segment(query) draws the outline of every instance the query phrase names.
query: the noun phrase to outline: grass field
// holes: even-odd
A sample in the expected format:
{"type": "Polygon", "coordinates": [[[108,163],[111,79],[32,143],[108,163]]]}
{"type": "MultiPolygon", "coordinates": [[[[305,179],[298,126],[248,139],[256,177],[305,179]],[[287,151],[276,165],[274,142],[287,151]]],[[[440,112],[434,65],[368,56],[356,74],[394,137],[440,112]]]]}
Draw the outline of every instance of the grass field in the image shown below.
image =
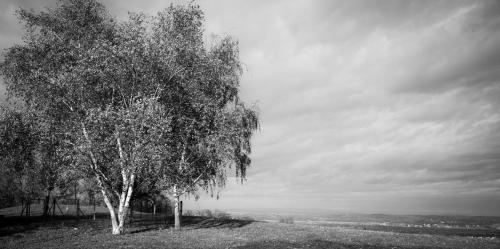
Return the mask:
{"type": "Polygon", "coordinates": [[[177,231],[171,228],[173,221],[164,219],[150,220],[136,220],[129,225],[126,234],[117,236],[111,235],[109,221],[106,216],[100,216],[97,220],[88,219],[76,221],[73,217],[59,217],[55,220],[44,220],[40,217],[33,217],[21,219],[17,217],[3,217],[0,223],[0,248],[500,248],[500,241],[499,237],[475,236],[466,236],[420,233],[412,233],[388,231],[377,231],[364,228],[335,226],[325,226],[314,224],[287,224],[237,219],[217,219],[201,217],[185,217],[183,230],[177,231]]]}

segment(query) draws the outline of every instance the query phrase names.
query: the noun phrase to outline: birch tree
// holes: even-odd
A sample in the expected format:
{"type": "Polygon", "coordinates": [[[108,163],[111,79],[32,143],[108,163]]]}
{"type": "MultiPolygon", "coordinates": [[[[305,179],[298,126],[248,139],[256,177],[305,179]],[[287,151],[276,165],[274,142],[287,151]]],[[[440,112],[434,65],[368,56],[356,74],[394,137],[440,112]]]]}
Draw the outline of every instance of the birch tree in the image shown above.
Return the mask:
{"type": "Polygon", "coordinates": [[[71,0],[60,2],[57,7],[46,12],[38,13],[22,10],[18,11],[20,19],[26,23],[26,33],[24,43],[8,49],[1,67],[9,93],[20,98],[39,109],[44,109],[60,122],[60,133],[65,134],[61,141],[65,144],[64,148],[72,152],[70,156],[74,166],[96,179],[110,213],[113,234],[124,233],[124,226],[136,175],[141,167],[154,167],[155,158],[161,157],[161,134],[169,130],[168,110],[158,102],[159,90],[157,82],[149,80],[150,75],[146,44],[142,36],[143,32],[138,24],[143,21],[140,16],[132,16],[128,22],[117,24],[109,15],[101,4],[94,1],[71,0]]]}
{"type": "Polygon", "coordinates": [[[229,170],[233,167],[236,177],[240,178],[242,182],[245,178],[246,170],[250,166],[251,138],[253,133],[258,127],[258,116],[254,110],[246,107],[241,103],[237,103],[232,106],[226,106],[220,109],[212,110],[211,115],[200,116],[198,120],[193,119],[189,122],[184,131],[173,133],[178,136],[177,143],[180,148],[177,153],[170,153],[171,157],[164,164],[164,175],[165,181],[174,198],[175,229],[180,229],[181,223],[179,209],[180,196],[187,194],[198,196],[199,191],[204,191],[212,195],[225,186],[226,181],[229,170]],[[207,125],[207,120],[210,120],[211,125],[207,125]]]}
{"type": "Polygon", "coordinates": [[[166,135],[168,143],[168,153],[162,164],[163,180],[165,187],[173,194],[175,210],[175,228],[180,229],[179,204],[180,196],[187,193],[196,195],[199,190],[213,191],[224,186],[228,169],[233,167],[238,177],[244,180],[246,169],[250,164],[251,137],[258,126],[258,117],[255,110],[246,106],[239,98],[239,86],[242,70],[239,58],[238,43],[232,38],[228,36],[213,40],[213,44],[207,47],[203,40],[203,13],[197,5],[173,6],[158,14],[152,25],[153,35],[153,46],[160,51],[176,51],[170,57],[169,67],[175,72],[169,81],[168,88],[161,97],[165,104],[171,106],[171,122],[172,132],[166,135]]]}
{"type": "Polygon", "coordinates": [[[18,11],[20,18],[27,25],[24,43],[8,49],[0,69],[6,80],[8,92],[39,109],[47,110],[48,115],[60,123],[62,149],[71,152],[69,157],[75,168],[95,178],[109,211],[114,235],[123,233],[127,212],[137,179],[145,180],[143,175],[162,177],[157,183],[173,192],[178,204],[180,194],[194,193],[202,189],[209,191],[224,185],[228,168],[234,166],[238,176],[244,178],[246,168],[249,164],[250,139],[258,124],[255,110],[246,107],[238,98],[239,81],[242,72],[238,54],[238,44],[231,37],[225,37],[214,41],[211,47],[203,42],[203,13],[198,5],[171,6],[152,18],[141,14],[131,14],[127,22],[115,22],[99,2],[80,0],[68,0],[59,2],[56,8],[38,14],[23,10],[18,11]]]}

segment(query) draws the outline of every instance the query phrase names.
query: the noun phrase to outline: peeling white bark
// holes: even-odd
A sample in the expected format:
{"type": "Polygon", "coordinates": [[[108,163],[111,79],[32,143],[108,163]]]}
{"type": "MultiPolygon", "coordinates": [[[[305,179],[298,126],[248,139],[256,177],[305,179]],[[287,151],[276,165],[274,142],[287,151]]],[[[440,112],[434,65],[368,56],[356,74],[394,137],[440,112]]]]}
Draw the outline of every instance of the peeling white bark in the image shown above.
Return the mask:
{"type": "MultiPolygon", "coordinates": [[[[111,189],[109,181],[100,169],[99,169],[97,160],[91,149],[87,152],[91,161],[91,167],[94,172],[106,205],[109,211],[112,225],[112,234],[123,234],[125,222],[127,218],[130,200],[133,192],[133,187],[135,179],[135,172],[125,169],[125,159],[124,157],[120,139],[118,133],[116,133],[116,137],[119,153],[121,170],[123,185],[120,193],[111,189]],[[118,200],[118,212],[117,214],[112,202],[113,194],[118,200]]],[[[84,124],[82,121],[82,131],[87,142],[92,148],[92,144],[84,124]]]]}
{"type": "Polygon", "coordinates": [[[179,208],[180,202],[180,197],[178,191],[177,185],[174,185],[173,191],[174,193],[174,212],[175,228],[176,230],[180,230],[181,229],[180,212],[180,206],[179,208]]]}

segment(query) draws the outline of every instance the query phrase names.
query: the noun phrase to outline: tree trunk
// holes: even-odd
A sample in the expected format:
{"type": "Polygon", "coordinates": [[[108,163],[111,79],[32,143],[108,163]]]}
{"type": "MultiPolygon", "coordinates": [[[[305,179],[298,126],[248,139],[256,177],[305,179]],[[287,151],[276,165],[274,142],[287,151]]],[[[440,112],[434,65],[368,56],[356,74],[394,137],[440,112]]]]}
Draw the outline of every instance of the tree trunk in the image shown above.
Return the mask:
{"type": "Polygon", "coordinates": [[[56,201],[55,197],[54,199],[53,197],[52,208],[52,218],[56,217],[55,216],[56,201]]]}
{"type": "Polygon", "coordinates": [[[51,191],[49,189],[46,196],[45,195],[45,199],[43,209],[43,217],[46,218],[47,218],[49,214],[47,213],[49,212],[50,198],[51,191]]]}
{"type": "Polygon", "coordinates": [[[114,208],[105,189],[101,187],[101,191],[104,199],[104,201],[109,211],[110,216],[112,225],[112,234],[120,234],[120,229],[119,231],[118,226],[117,217],[114,208]]]}
{"type": "MultiPolygon", "coordinates": [[[[105,189],[101,189],[104,199],[104,201],[109,211],[112,225],[112,234],[124,234],[124,227],[126,219],[127,219],[130,200],[130,196],[132,195],[132,188],[133,184],[129,184],[129,185],[125,191],[120,197],[118,208],[118,213],[115,212],[115,209],[111,202],[107,192],[105,189]]],[[[132,176],[130,181],[133,182],[134,180],[134,176],[132,176]]]]}
{"type": "Polygon", "coordinates": [[[26,216],[29,217],[31,213],[31,199],[28,199],[26,212],[26,216]]]}
{"type": "Polygon", "coordinates": [[[154,223],[156,220],[156,203],[157,202],[153,201],[153,208],[152,219],[154,223]]]}
{"type": "Polygon", "coordinates": [[[181,229],[180,204],[180,197],[177,190],[177,186],[174,186],[174,212],[175,228],[176,230],[180,230],[181,229]]]}
{"type": "Polygon", "coordinates": [[[110,213],[112,225],[112,234],[123,234],[125,230],[124,231],[124,227],[125,221],[127,217],[128,211],[123,211],[128,209],[128,207],[122,206],[123,207],[118,207],[119,211],[120,209],[123,210],[117,213],[115,212],[114,207],[111,206],[111,208],[108,206],[110,213]]]}
{"type": "MultiPolygon", "coordinates": [[[[116,197],[119,199],[118,208],[118,215],[116,212],[110,198],[115,192],[109,187],[106,177],[104,177],[104,173],[99,169],[98,162],[91,149],[88,153],[91,160],[91,169],[95,172],[96,179],[100,188],[106,205],[110,213],[112,228],[112,234],[122,234],[124,231],[124,226],[128,213],[129,203],[132,195],[135,178],[135,171],[127,171],[123,161],[125,161],[118,131],[115,134],[120,158],[120,162],[123,185],[120,194],[116,193],[116,197]]],[[[93,145],[89,137],[84,123],[81,122],[83,134],[89,145],[93,145]]]]}

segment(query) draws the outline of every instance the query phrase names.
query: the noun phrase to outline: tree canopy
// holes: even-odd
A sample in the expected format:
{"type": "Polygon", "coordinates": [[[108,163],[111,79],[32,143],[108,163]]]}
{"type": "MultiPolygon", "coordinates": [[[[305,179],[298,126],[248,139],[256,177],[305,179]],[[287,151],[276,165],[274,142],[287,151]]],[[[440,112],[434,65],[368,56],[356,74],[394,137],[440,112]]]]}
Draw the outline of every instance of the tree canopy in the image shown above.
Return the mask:
{"type": "Polygon", "coordinates": [[[118,22],[112,18],[103,5],[96,1],[78,0],[65,0],[47,12],[37,13],[21,10],[17,13],[26,26],[24,43],[9,48],[0,67],[9,93],[23,100],[33,109],[40,111],[42,118],[54,124],[55,132],[45,134],[52,139],[75,168],[96,179],[110,213],[114,234],[122,233],[130,201],[137,181],[153,183],[157,188],[170,189],[176,197],[185,192],[194,193],[201,189],[208,190],[224,186],[227,169],[234,166],[237,176],[244,178],[246,169],[250,164],[250,138],[258,126],[257,112],[239,100],[238,91],[242,71],[238,53],[238,44],[230,37],[223,37],[207,48],[203,40],[203,13],[198,5],[172,6],[152,17],[141,14],[131,14],[128,21],[118,22]]]}

